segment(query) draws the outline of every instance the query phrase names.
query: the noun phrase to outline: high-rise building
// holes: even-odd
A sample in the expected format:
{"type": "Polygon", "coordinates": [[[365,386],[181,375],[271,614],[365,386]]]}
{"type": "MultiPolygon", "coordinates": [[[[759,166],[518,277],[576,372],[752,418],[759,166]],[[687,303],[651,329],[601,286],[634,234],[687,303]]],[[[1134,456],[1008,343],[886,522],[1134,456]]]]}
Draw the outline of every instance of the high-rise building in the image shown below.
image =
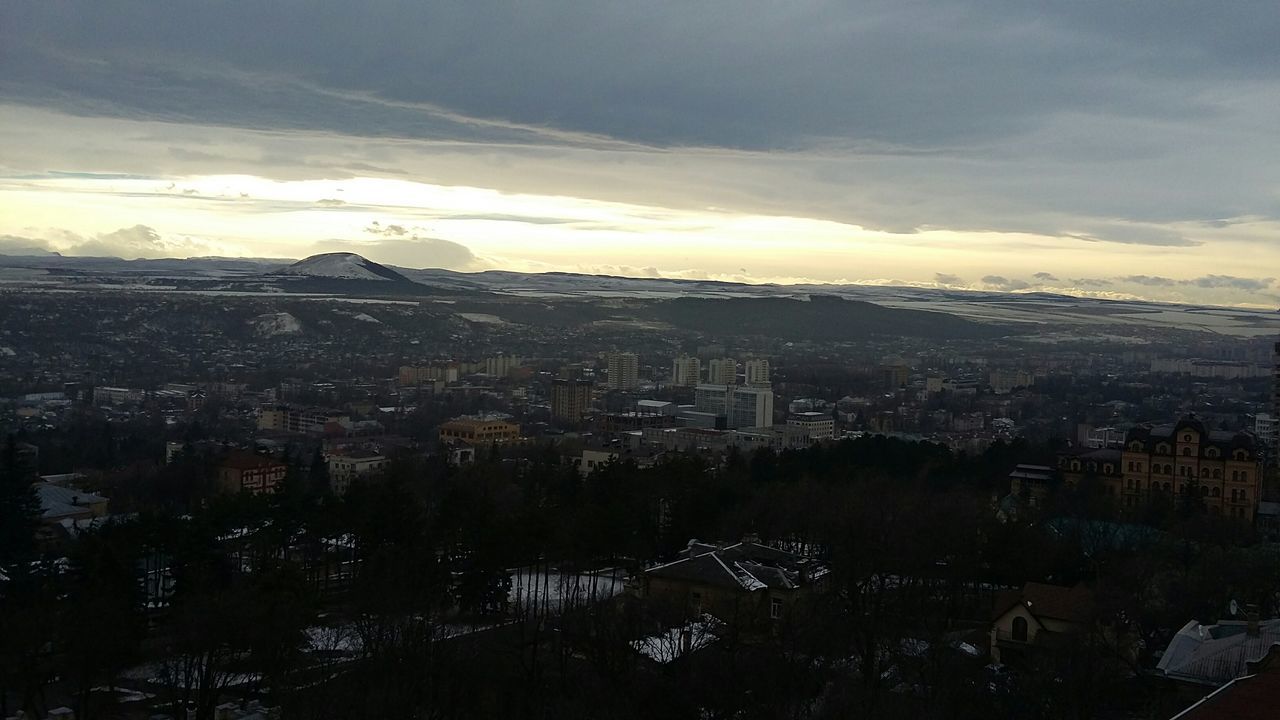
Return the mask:
{"type": "Polygon", "coordinates": [[[607,380],[605,385],[610,389],[632,390],[638,387],[638,357],[633,353],[609,353],[606,357],[607,380]]]}
{"type": "Polygon", "coordinates": [[[696,386],[699,382],[701,370],[701,363],[699,358],[682,355],[673,360],[672,385],[685,387],[696,386]]]}
{"type": "Polygon", "coordinates": [[[521,360],[518,356],[498,355],[498,356],[485,359],[485,374],[496,377],[505,377],[511,374],[513,370],[521,366],[521,360]]]}
{"type": "Polygon", "coordinates": [[[707,384],[724,386],[736,384],[737,368],[736,360],[732,358],[719,358],[710,360],[708,370],[707,384]]]}
{"type": "Polygon", "coordinates": [[[731,388],[729,395],[728,428],[739,428],[767,427],[773,425],[773,405],[774,399],[771,387],[753,386],[731,388]]]}
{"type": "Polygon", "coordinates": [[[742,428],[771,426],[773,421],[773,393],[770,387],[709,384],[698,385],[695,389],[695,408],[697,412],[726,418],[726,428],[742,428]]]}
{"type": "Polygon", "coordinates": [[[584,380],[557,379],[552,381],[551,390],[551,412],[553,420],[562,423],[574,424],[580,422],[591,408],[592,394],[592,383],[584,380]]]}
{"type": "Polygon", "coordinates": [[[745,383],[750,386],[766,386],[771,384],[770,375],[770,363],[768,359],[758,358],[748,360],[744,362],[745,383]]]}

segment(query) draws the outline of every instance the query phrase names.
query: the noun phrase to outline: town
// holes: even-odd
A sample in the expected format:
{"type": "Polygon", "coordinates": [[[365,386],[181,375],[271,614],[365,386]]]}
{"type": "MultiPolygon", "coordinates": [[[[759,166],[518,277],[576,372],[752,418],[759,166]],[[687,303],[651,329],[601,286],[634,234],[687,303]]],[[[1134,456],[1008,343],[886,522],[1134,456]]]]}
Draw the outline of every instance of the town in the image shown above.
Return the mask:
{"type": "Polygon", "coordinates": [[[0,384],[5,394],[3,613],[3,715],[29,717],[465,717],[551,711],[570,716],[837,717],[850,702],[884,717],[1170,717],[1212,693],[1246,692],[1280,641],[1280,493],[1275,474],[1280,345],[1271,339],[1161,330],[1043,343],[1044,332],[1005,327],[949,339],[870,332],[846,339],[770,339],[726,324],[722,330],[529,315],[523,300],[460,313],[457,300],[249,297],[83,290],[62,295],[12,290],[4,302],[0,384]]]}

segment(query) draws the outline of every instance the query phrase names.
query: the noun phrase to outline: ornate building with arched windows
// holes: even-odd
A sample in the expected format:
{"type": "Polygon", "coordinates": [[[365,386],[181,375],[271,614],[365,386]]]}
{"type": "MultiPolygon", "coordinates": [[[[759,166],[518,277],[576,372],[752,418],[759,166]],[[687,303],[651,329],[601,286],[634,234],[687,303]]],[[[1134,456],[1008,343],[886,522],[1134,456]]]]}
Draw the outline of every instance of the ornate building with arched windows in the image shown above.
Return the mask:
{"type": "Polygon", "coordinates": [[[1174,499],[1197,495],[1210,513],[1253,522],[1257,511],[1263,474],[1263,464],[1257,440],[1249,433],[1210,430],[1199,420],[1189,415],[1173,425],[1140,425],[1128,431],[1122,450],[1106,449],[1080,453],[1065,453],[1059,457],[1059,470],[1068,486],[1088,481],[1097,482],[1105,493],[1116,498],[1121,507],[1135,508],[1158,492],[1174,499]]]}

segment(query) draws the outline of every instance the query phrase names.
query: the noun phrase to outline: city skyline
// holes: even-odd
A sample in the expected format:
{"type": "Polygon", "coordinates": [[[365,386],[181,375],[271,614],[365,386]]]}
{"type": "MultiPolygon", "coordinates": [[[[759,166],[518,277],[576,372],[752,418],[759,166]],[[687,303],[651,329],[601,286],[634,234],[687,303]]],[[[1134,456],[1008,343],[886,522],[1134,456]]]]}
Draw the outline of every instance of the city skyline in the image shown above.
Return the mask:
{"type": "Polygon", "coordinates": [[[326,251],[350,251],[399,266],[575,272],[750,282],[895,284],[1269,307],[1280,305],[1276,113],[1280,51],[1272,41],[1280,12],[1259,6],[1203,9],[1147,3],[1030,9],[1016,3],[701,6],[633,8],[560,3],[531,9],[504,5],[410,8],[392,3],[304,10],[182,5],[156,7],[110,2],[87,7],[25,3],[0,10],[0,143],[0,250],[131,257],[238,256],[295,258],[326,251]]]}

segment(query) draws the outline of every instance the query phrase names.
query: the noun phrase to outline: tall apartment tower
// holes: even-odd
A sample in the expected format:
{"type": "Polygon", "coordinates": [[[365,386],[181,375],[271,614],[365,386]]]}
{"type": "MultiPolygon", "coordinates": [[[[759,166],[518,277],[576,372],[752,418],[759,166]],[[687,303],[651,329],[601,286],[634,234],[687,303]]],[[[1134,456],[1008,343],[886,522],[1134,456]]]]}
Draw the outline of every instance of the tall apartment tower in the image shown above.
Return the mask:
{"type": "Polygon", "coordinates": [[[770,363],[768,359],[759,358],[745,361],[744,365],[745,377],[745,383],[749,386],[767,386],[771,385],[770,374],[770,363]]]}
{"type": "Polygon", "coordinates": [[[701,372],[701,362],[699,358],[682,355],[673,360],[672,385],[679,386],[694,386],[698,384],[701,372]]]}
{"type": "Polygon", "coordinates": [[[736,360],[732,358],[721,358],[710,360],[708,370],[707,384],[724,386],[736,384],[737,368],[736,360]]]}
{"type": "Polygon", "coordinates": [[[557,379],[552,381],[551,390],[551,412],[553,420],[561,423],[574,424],[580,422],[591,408],[592,394],[592,383],[586,380],[566,379],[557,379]]]}
{"type": "Polygon", "coordinates": [[[607,387],[611,389],[630,390],[638,387],[638,357],[633,353],[610,353],[606,356],[607,378],[607,387]]]}

